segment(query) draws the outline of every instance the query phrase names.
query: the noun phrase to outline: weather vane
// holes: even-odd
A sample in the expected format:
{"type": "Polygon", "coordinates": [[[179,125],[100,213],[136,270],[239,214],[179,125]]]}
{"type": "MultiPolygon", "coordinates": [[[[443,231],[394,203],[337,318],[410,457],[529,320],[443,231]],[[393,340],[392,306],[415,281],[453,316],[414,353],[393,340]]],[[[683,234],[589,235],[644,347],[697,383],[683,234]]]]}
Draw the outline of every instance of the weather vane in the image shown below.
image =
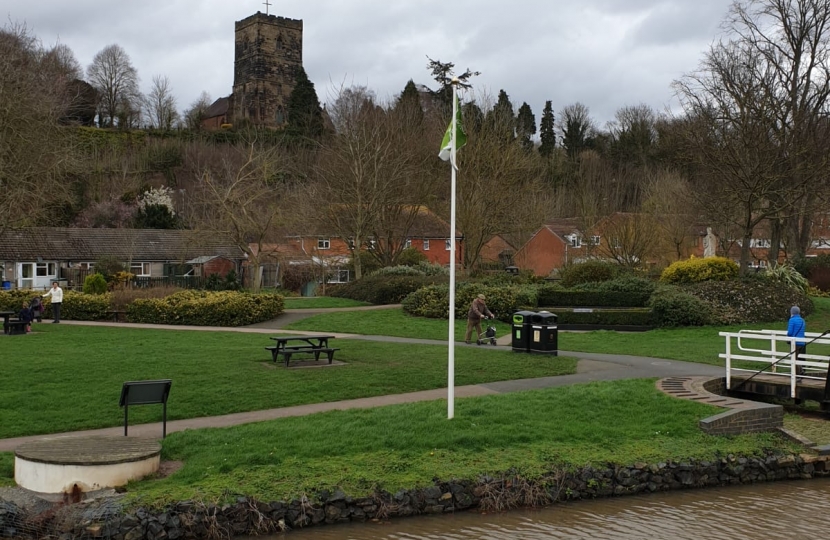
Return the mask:
{"type": "Polygon", "coordinates": [[[270,14],[269,13],[269,8],[272,4],[267,0],[262,4],[266,6],[266,15],[270,14]]]}

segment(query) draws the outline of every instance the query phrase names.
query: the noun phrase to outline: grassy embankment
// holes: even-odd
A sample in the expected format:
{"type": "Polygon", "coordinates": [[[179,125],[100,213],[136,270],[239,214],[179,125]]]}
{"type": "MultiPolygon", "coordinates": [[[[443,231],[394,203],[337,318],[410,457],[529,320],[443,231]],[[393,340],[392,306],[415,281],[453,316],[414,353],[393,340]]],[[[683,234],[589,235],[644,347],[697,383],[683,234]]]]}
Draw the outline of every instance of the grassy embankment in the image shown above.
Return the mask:
{"type": "Polygon", "coordinates": [[[447,421],[445,402],[438,401],[362,410],[340,411],[221,429],[180,432],[170,436],[164,443],[163,458],[184,461],[184,468],[170,478],[133,483],[128,490],[141,502],[153,504],[165,501],[198,498],[211,501],[243,494],[266,500],[285,500],[336,486],[353,495],[367,494],[378,488],[389,490],[431,485],[432,479],[475,478],[482,474],[497,474],[511,469],[530,479],[552,468],[612,463],[657,462],[669,459],[710,458],[731,453],[749,455],[772,449],[795,451],[795,446],[772,434],[731,437],[705,436],[697,427],[697,420],[716,412],[717,408],[668,397],[656,390],[651,380],[590,384],[538,391],[458,400],[455,420],[447,421]]]}
{"type": "Polygon", "coordinates": [[[368,306],[372,304],[344,298],[326,297],[284,297],[284,309],[319,309],[342,308],[368,306]]]}

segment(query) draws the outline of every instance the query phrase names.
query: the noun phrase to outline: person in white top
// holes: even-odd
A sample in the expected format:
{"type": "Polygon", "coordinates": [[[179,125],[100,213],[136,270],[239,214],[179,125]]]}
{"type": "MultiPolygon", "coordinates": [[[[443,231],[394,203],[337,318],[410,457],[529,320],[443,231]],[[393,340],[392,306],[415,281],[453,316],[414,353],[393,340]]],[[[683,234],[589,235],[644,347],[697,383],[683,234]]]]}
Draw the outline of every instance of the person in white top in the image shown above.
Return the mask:
{"type": "Polygon", "coordinates": [[[52,287],[43,297],[51,296],[51,303],[53,314],[53,323],[60,323],[60,309],[63,296],[63,292],[56,281],[52,283],[52,287]]]}

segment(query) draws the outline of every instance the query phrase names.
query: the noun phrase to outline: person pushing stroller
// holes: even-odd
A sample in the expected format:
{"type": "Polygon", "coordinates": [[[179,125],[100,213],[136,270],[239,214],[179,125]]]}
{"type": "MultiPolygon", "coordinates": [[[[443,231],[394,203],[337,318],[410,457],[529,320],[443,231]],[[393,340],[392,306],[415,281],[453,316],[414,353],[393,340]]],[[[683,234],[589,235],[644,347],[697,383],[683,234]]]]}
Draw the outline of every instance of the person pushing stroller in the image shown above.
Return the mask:
{"type": "Polygon", "coordinates": [[[485,301],[485,295],[479,293],[476,298],[472,301],[468,314],[466,331],[465,336],[465,343],[470,344],[471,337],[474,327],[478,336],[481,336],[482,332],[481,327],[481,319],[494,318],[493,314],[487,307],[485,301]]]}

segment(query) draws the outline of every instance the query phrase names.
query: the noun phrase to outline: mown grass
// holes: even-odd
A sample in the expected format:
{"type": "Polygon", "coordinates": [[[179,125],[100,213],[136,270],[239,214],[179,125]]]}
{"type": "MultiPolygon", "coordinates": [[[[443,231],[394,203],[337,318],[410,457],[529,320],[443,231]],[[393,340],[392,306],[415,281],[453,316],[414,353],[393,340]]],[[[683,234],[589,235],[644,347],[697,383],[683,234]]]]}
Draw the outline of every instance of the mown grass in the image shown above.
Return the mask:
{"type": "Polygon", "coordinates": [[[344,298],[328,297],[284,297],[285,309],[316,309],[339,308],[368,306],[372,304],[344,298]]]}
{"type": "MultiPolygon", "coordinates": [[[[567,351],[572,351],[630,355],[652,357],[719,365],[724,362],[717,356],[724,351],[725,339],[717,334],[723,331],[736,332],[741,329],[786,329],[786,322],[778,323],[763,323],[721,327],[686,327],[627,333],[611,331],[577,332],[559,332],[559,349],[567,351]]],[[[408,316],[401,310],[382,310],[371,312],[344,312],[321,314],[295,322],[287,327],[295,330],[328,331],[336,330],[346,333],[399,336],[441,340],[447,337],[447,321],[408,316]]],[[[813,298],[817,311],[807,319],[807,327],[809,332],[822,332],[830,328],[830,298],[813,298]]],[[[456,322],[456,339],[462,339],[466,322],[462,320],[456,322]]],[[[496,324],[499,336],[510,333],[510,326],[500,322],[496,324]]],[[[818,354],[830,354],[830,347],[814,346],[809,350],[818,354]]],[[[754,346],[763,346],[760,342],[754,346]]]]}
{"type": "Polygon", "coordinates": [[[786,414],[784,418],[784,426],[798,433],[813,442],[819,445],[825,445],[830,444],[830,421],[826,418],[801,416],[796,414],[786,414]]]}
{"type": "MultiPolygon", "coordinates": [[[[416,345],[338,339],[329,343],[340,349],[334,358],[347,365],[312,369],[287,369],[270,361],[270,353],[263,348],[272,344],[267,334],[255,333],[188,331],[36,324],[34,333],[24,336],[0,336],[4,377],[0,377],[0,438],[117,426],[123,422],[123,411],[117,406],[123,381],[170,378],[173,382],[168,407],[169,420],[180,419],[409,392],[446,387],[447,349],[445,345],[416,345]]],[[[576,359],[515,355],[503,349],[459,346],[456,350],[456,385],[463,385],[574,373],[576,359]]],[[[131,424],[161,420],[161,406],[133,407],[130,412],[131,424]]]]}
{"type": "Polygon", "coordinates": [[[153,504],[165,501],[197,498],[211,500],[240,493],[266,500],[284,500],[338,486],[353,495],[367,494],[379,487],[390,491],[432,484],[432,479],[474,478],[513,469],[525,477],[535,477],[554,467],[614,463],[625,464],[713,457],[730,453],[749,455],[773,448],[795,451],[796,447],[773,434],[760,434],[732,437],[716,437],[703,434],[697,425],[699,419],[719,411],[714,407],[668,397],[655,389],[653,380],[630,380],[579,385],[544,390],[457,400],[455,420],[447,421],[445,401],[426,402],[361,410],[338,411],[297,418],[284,419],[229,428],[179,432],[163,441],[163,459],[184,461],[184,468],[166,479],[143,481],[129,485],[129,492],[141,502],[153,504]]]}
{"type": "Polygon", "coordinates": [[[0,452],[0,487],[15,486],[14,477],[14,455],[10,452],[0,452]]]}

